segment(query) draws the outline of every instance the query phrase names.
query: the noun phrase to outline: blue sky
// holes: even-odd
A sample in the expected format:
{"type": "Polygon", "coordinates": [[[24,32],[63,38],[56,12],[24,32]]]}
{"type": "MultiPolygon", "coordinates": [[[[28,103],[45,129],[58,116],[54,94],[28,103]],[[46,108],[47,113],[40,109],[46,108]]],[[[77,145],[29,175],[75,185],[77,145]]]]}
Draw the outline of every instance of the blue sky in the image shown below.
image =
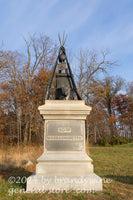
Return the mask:
{"type": "Polygon", "coordinates": [[[112,68],[109,73],[112,75],[120,75],[128,81],[133,81],[133,10],[133,0],[0,0],[0,43],[4,42],[4,47],[8,50],[14,50],[23,51],[25,46],[23,36],[27,38],[29,34],[38,33],[43,33],[49,36],[54,40],[58,40],[58,33],[63,33],[64,31],[68,34],[67,41],[67,45],[71,50],[73,54],[77,54],[80,48],[97,49],[99,52],[104,49],[109,49],[111,53],[110,56],[110,60],[118,60],[119,66],[112,68]]]}

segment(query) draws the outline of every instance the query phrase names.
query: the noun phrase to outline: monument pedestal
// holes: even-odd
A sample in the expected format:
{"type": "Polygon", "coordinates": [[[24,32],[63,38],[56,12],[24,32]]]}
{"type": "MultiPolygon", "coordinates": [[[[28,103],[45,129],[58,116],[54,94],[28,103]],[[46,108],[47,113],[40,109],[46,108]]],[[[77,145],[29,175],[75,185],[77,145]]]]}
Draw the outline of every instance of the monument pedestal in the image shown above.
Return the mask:
{"type": "Polygon", "coordinates": [[[98,191],[102,190],[102,179],[94,173],[92,162],[92,159],[86,154],[85,149],[85,122],[87,115],[90,115],[91,107],[85,105],[85,101],[71,100],[46,100],[44,105],[39,107],[40,114],[42,115],[45,120],[44,141],[44,153],[38,158],[36,168],[36,174],[34,174],[27,179],[27,191],[54,190],[70,191],[72,190],[93,191],[98,191]]]}

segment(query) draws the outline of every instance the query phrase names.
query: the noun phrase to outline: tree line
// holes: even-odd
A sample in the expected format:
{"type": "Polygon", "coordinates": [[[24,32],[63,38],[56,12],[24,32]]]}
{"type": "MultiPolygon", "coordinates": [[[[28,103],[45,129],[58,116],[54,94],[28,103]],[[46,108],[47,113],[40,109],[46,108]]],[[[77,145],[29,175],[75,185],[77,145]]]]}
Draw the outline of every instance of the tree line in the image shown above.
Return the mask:
{"type": "MultiPolygon", "coordinates": [[[[58,51],[58,47],[48,36],[40,35],[39,37],[31,36],[29,40],[24,39],[26,50],[24,54],[17,51],[7,51],[2,48],[0,50],[0,142],[16,144],[23,144],[27,145],[32,143],[43,143],[43,139],[44,129],[43,120],[40,115],[37,107],[45,103],[44,97],[45,99],[46,90],[53,66],[55,63],[58,51]]],[[[107,71],[112,67],[116,66],[116,62],[113,62],[108,59],[109,52],[105,50],[105,51],[99,53],[96,51],[91,51],[87,49],[82,49],[77,57],[76,64],[76,70],[72,70],[75,78],[78,90],[81,96],[92,109],[90,116],[87,119],[86,132],[87,142],[97,143],[103,145],[110,144],[125,143],[133,140],[133,82],[127,83],[120,77],[105,76],[107,71]],[[103,78],[99,78],[104,74],[103,78]]],[[[50,98],[54,100],[54,81],[50,93],[50,98]]]]}

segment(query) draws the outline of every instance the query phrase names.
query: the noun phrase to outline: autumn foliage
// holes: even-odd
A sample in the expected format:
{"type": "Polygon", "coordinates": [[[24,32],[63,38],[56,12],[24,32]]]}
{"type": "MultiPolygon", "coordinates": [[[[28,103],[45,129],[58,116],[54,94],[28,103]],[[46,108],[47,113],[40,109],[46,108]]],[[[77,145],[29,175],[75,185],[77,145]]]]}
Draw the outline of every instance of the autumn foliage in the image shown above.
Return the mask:
{"type": "Polygon", "coordinates": [[[38,106],[44,104],[44,100],[47,86],[51,72],[51,69],[54,63],[56,52],[54,47],[51,41],[48,37],[44,36],[40,36],[40,38],[31,37],[29,42],[25,40],[27,51],[26,55],[21,55],[17,52],[3,52],[1,49],[0,60],[0,84],[0,120],[1,134],[4,133],[4,138],[8,138],[8,142],[15,143],[19,143],[30,144],[33,138],[43,141],[43,121],[38,111],[38,106]]]}
{"type": "MultiPolygon", "coordinates": [[[[48,83],[55,60],[57,56],[57,48],[49,37],[41,35],[39,38],[35,37],[31,37],[29,41],[25,40],[26,48],[26,54],[21,54],[18,52],[6,51],[2,49],[0,51],[0,142],[4,142],[14,144],[31,144],[31,142],[40,143],[43,141],[43,121],[38,111],[38,106],[44,104],[44,100],[48,83]]],[[[90,115],[87,120],[87,129],[86,136],[88,142],[97,143],[104,145],[109,144],[114,144],[127,142],[133,140],[133,82],[128,84],[127,85],[126,93],[122,94],[123,84],[124,86],[123,80],[119,77],[107,77],[103,79],[98,79],[97,73],[101,73],[106,72],[110,66],[114,65],[115,63],[107,60],[107,52],[102,52],[100,59],[96,52],[88,51],[81,51],[78,59],[76,71],[74,71],[75,78],[78,90],[82,98],[86,100],[86,104],[92,106],[92,110],[90,115]]],[[[50,97],[54,99],[54,92],[52,87],[50,97]]]]}

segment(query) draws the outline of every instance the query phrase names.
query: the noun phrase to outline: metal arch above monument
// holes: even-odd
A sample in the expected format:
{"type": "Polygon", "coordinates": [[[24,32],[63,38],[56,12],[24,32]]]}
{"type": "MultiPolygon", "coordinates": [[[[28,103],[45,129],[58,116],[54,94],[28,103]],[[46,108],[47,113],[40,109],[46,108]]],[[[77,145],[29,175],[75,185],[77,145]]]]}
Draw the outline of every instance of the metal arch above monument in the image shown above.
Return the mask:
{"type": "Polygon", "coordinates": [[[59,50],[59,52],[54,66],[52,72],[47,88],[45,99],[46,100],[50,99],[49,98],[49,93],[53,79],[55,72],[55,71],[58,66],[58,73],[56,73],[56,90],[55,99],[58,100],[74,100],[74,92],[76,95],[78,100],[82,100],[82,99],[79,94],[77,90],[75,82],[73,76],[70,66],[70,65],[67,58],[66,51],[64,47],[65,46],[61,46],[59,50]]]}

